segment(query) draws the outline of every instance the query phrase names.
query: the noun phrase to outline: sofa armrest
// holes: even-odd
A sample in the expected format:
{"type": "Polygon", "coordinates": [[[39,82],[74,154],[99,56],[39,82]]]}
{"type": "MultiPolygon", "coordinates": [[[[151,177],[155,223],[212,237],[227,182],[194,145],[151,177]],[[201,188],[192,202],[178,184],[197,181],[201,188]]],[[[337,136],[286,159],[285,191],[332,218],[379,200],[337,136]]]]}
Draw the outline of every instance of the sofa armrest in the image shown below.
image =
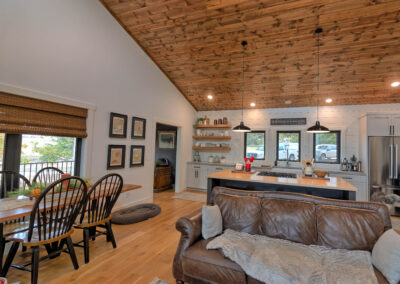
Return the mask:
{"type": "Polygon", "coordinates": [[[174,257],[173,266],[173,274],[176,280],[180,280],[183,281],[182,260],[182,256],[186,249],[192,245],[196,241],[201,238],[202,222],[202,217],[201,208],[187,216],[180,218],[176,223],[176,228],[181,234],[180,240],[178,246],[176,253],[174,257]]]}

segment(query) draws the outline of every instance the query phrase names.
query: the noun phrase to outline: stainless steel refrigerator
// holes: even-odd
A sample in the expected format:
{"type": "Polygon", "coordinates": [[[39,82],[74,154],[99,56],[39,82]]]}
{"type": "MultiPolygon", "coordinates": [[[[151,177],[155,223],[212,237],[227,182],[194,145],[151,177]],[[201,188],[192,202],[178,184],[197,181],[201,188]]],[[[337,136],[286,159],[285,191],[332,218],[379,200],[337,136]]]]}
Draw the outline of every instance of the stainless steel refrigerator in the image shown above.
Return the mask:
{"type": "Polygon", "coordinates": [[[369,137],[369,176],[370,198],[371,201],[376,201],[386,203],[391,214],[392,215],[400,216],[400,137],[394,136],[384,136],[382,137],[369,137]]]}

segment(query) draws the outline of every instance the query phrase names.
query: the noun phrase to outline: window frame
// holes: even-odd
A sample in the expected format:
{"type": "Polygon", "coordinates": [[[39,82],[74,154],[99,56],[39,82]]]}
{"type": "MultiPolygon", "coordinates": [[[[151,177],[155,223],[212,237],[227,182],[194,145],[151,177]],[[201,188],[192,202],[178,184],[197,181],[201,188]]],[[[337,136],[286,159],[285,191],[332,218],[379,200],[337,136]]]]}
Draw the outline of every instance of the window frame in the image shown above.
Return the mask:
{"type": "Polygon", "coordinates": [[[301,160],[301,131],[299,130],[286,130],[288,131],[282,130],[280,130],[276,132],[276,160],[279,161],[287,161],[287,159],[279,159],[279,134],[282,133],[298,133],[299,135],[299,151],[298,160],[289,160],[289,162],[300,162],[301,160]]]}
{"type": "Polygon", "coordinates": [[[249,132],[245,132],[244,135],[244,158],[246,158],[247,154],[247,134],[252,133],[263,133],[264,135],[264,157],[265,158],[261,159],[254,158],[254,160],[266,160],[266,131],[264,130],[256,130],[249,132]]]}
{"type": "Polygon", "coordinates": [[[319,134],[328,134],[326,133],[313,133],[313,155],[314,161],[315,163],[326,164],[340,164],[341,158],[341,131],[339,130],[332,130],[328,133],[336,133],[337,137],[337,145],[336,143],[337,149],[337,158],[335,162],[327,162],[317,161],[315,156],[316,152],[316,135],[319,134]]]}

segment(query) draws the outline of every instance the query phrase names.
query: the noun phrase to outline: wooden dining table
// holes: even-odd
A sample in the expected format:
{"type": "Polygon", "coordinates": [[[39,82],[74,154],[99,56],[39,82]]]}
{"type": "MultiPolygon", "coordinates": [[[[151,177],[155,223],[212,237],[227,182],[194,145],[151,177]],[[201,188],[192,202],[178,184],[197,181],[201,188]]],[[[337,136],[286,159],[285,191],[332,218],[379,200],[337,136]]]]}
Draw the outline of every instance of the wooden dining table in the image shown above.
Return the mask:
{"type": "MultiPolygon", "coordinates": [[[[4,224],[10,221],[16,220],[30,215],[32,211],[33,206],[35,202],[35,199],[31,199],[26,196],[19,196],[17,197],[0,199],[0,238],[3,239],[4,224]]],[[[142,188],[143,187],[139,185],[129,184],[124,184],[122,188],[121,193],[130,191],[142,188]]],[[[4,252],[2,247],[0,245],[0,274],[3,266],[3,256],[4,252]]]]}

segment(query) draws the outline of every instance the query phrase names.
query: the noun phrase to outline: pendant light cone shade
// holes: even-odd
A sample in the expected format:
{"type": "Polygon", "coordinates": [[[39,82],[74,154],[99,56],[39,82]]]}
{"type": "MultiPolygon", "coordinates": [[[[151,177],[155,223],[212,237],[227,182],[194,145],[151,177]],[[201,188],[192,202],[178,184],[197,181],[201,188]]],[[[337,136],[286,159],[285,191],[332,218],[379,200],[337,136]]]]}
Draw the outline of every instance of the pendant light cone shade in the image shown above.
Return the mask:
{"type": "Polygon", "coordinates": [[[243,106],[244,88],[244,64],[245,48],[247,44],[247,41],[242,41],[243,51],[243,55],[242,74],[242,119],[239,125],[232,128],[232,131],[239,132],[251,132],[251,129],[244,124],[243,119],[243,106]]]}
{"type": "Polygon", "coordinates": [[[243,121],[241,121],[239,125],[234,127],[232,130],[238,132],[251,132],[251,129],[249,127],[245,126],[243,121]]]}
{"type": "Polygon", "coordinates": [[[320,40],[319,35],[323,32],[322,28],[318,28],[315,30],[315,34],[317,34],[317,61],[317,110],[317,120],[315,124],[307,129],[308,134],[309,133],[328,133],[330,132],[328,128],[321,125],[319,119],[319,77],[320,71],[319,73],[320,57],[320,40]]]}
{"type": "Polygon", "coordinates": [[[307,132],[312,133],[328,133],[330,132],[328,128],[321,125],[319,121],[316,121],[315,125],[312,126],[307,129],[307,132]]]}

